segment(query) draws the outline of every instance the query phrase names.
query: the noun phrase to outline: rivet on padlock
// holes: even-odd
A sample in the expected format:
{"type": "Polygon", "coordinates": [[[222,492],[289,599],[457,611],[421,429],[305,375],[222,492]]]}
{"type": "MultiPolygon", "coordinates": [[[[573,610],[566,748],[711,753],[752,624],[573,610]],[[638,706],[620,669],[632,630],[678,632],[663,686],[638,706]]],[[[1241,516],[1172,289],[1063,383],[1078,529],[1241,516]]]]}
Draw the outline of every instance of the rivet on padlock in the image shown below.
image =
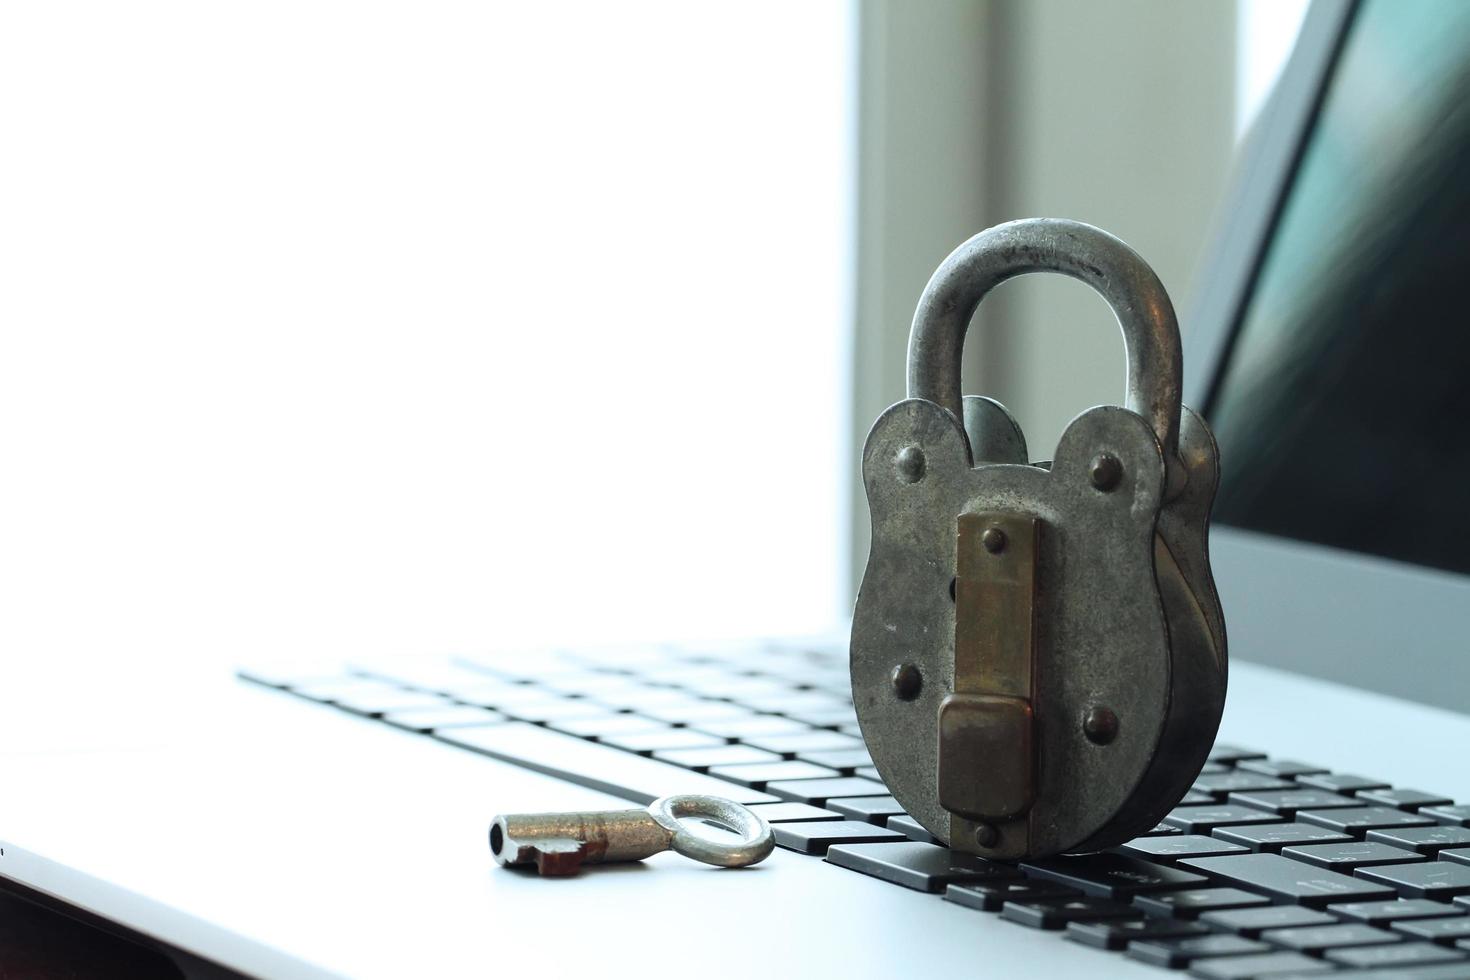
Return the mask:
{"type": "Polygon", "coordinates": [[[850,660],[855,705],[873,761],[898,802],[931,833],[952,847],[992,857],[1017,858],[1110,847],[1148,830],[1182,797],[1205,760],[1223,709],[1226,674],[1224,621],[1208,567],[1207,525],[1218,477],[1218,451],[1205,422],[1180,403],[1181,359],[1177,321],[1164,289],[1142,258],[1110,234],[1077,222],[1036,219],[993,227],[960,246],[937,270],[921,297],[909,342],[908,397],[877,420],[864,449],[864,477],[872,520],[872,547],[854,615],[850,660]],[[1070,423],[1048,463],[1028,463],[1024,434],[1003,406],[988,397],[960,397],[960,355],[969,320],[988,291],[1013,276],[1046,270],[1082,279],[1103,295],[1119,319],[1127,350],[1126,405],[1086,410],[1070,423]]]}

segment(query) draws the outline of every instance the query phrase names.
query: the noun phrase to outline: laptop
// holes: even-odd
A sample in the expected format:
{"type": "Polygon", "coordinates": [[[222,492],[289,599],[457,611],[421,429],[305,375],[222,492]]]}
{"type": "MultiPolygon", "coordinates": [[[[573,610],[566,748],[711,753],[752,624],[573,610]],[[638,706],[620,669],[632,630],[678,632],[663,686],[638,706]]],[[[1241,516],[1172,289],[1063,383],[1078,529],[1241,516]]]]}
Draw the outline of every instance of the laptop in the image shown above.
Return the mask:
{"type": "MultiPolygon", "coordinates": [[[[1470,6],[1363,2],[1314,6],[1276,97],[1251,142],[1186,337],[1186,401],[1205,410],[1221,440],[1224,471],[1212,551],[1235,656],[1225,717],[1210,764],[1165,823],[1114,852],[1000,866],[949,855],[892,801],[868,760],[849,697],[842,636],[695,645],[589,647],[315,665],[243,664],[238,674],[126,692],[133,727],[98,732],[91,753],[6,753],[0,791],[0,885],[8,895],[93,924],[152,951],[165,975],[269,978],[555,976],[693,972],[709,976],[1161,976],[1167,968],[1214,978],[1311,975],[1470,977],[1470,580],[1464,473],[1470,462],[1462,405],[1470,357],[1460,285],[1470,249],[1470,6]],[[678,792],[714,793],[753,806],[772,823],[779,847],[766,863],[741,871],[716,870],[671,854],[555,880],[495,867],[486,836],[499,812],[625,808],[678,792]]],[[[5,716],[6,745],[27,744],[21,733],[79,727],[42,698],[5,716]]]]}

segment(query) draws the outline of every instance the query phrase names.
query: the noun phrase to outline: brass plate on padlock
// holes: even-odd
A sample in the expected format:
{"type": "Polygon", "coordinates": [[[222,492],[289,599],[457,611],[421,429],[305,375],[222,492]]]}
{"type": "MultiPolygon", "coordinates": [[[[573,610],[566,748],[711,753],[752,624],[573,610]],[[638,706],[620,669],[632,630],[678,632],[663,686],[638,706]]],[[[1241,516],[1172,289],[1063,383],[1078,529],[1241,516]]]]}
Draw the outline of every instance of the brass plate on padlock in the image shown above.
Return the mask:
{"type": "Polygon", "coordinates": [[[1037,546],[1041,523],[1031,516],[999,513],[968,513],[957,516],[953,695],[939,705],[938,800],[951,814],[951,840],[969,843],[978,833],[993,846],[1005,837],[1006,849],[1024,851],[1029,837],[1024,817],[1034,800],[1033,688],[1037,546]],[[976,821],[991,825],[977,829],[976,821]]]}
{"type": "Polygon", "coordinates": [[[966,513],[957,517],[955,604],[956,609],[954,687],[956,694],[1001,694],[1026,699],[1032,698],[1033,678],[1038,521],[1032,517],[1014,514],[966,513]]]}
{"type": "Polygon", "coordinates": [[[1034,794],[1031,707],[1025,699],[992,695],[951,695],[941,702],[939,724],[938,792],[941,804],[953,814],[986,821],[1003,820],[1023,815],[1030,807],[1034,794]]]}

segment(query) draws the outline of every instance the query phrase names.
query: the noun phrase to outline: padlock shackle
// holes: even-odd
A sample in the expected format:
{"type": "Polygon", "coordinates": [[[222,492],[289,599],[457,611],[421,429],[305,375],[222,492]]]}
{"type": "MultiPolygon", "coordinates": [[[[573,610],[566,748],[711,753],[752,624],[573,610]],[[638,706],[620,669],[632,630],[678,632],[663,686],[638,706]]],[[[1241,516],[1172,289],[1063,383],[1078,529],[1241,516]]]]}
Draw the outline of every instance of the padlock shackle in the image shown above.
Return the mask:
{"type": "Polygon", "coordinates": [[[1142,258],[1121,240],[1096,227],[1070,220],[1037,218],[1008,222],[979,233],[955,249],[936,270],[922,294],[913,320],[908,351],[907,396],[936,402],[962,421],[961,358],[964,338],[977,307],[990,290],[1009,279],[1029,273],[1056,272],[1083,281],[1102,295],[1113,311],[1123,332],[1127,360],[1126,407],[1149,420],[1163,447],[1171,478],[1176,470],[1181,409],[1182,361],[1178,322],[1171,302],[1159,278],[1142,258]]]}

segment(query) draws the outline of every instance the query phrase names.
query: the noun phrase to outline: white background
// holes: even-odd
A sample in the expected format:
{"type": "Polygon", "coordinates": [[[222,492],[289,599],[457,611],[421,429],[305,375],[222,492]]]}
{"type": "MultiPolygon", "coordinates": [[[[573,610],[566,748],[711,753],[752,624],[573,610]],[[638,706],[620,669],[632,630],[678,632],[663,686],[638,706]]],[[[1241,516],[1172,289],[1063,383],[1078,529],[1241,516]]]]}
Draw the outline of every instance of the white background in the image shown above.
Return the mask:
{"type": "Polygon", "coordinates": [[[846,614],[845,499],[855,452],[846,444],[853,19],[847,3],[642,4],[119,3],[7,5],[0,24],[0,627],[9,693],[34,669],[53,666],[92,684],[119,673],[168,675],[170,665],[410,652],[449,654],[526,641],[824,630],[846,614]]]}
{"type": "MultiPolygon", "coordinates": [[[[94,3],[7,5],[0,13],[0,662],[11,695],[36,668],[166,675],[170,666],[411,652],[442,654],[531,642],[825,630],[847,613],[846,489],[856,470],[848,432],[855,11],[842,0],[794,4],[94,3]]],[[[1239,125],[1255,113],[1291,46],[1303,4],[1241,4],[1239,125]]]]}

